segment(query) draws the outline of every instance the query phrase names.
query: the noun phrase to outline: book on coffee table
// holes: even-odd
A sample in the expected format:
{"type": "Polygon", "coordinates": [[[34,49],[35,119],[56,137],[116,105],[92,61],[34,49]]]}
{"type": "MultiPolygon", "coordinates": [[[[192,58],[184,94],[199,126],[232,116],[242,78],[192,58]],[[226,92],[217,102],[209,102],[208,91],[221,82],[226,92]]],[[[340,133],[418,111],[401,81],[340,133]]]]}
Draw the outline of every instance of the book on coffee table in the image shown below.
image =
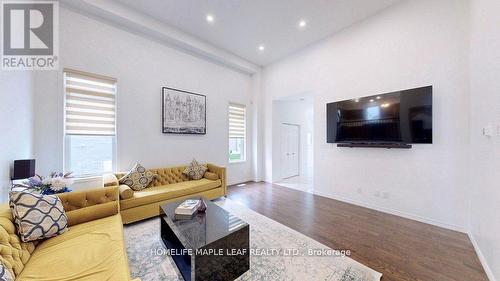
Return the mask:
{"type": "Polygon", "coordinates": [[[175,213],[174,219],[177,220],[190,220],[194,218],[198,213],[196,210],[194,213],[190,215],[176,214],[175,213]]]}
{"type": "Polygon", "coordinates": [[[193,215],[197,210],[200,200],[196,200],[190,199],[183,202],[177,207],[175,209],[175,213],[176,215],[189,216],[193,215]]]}

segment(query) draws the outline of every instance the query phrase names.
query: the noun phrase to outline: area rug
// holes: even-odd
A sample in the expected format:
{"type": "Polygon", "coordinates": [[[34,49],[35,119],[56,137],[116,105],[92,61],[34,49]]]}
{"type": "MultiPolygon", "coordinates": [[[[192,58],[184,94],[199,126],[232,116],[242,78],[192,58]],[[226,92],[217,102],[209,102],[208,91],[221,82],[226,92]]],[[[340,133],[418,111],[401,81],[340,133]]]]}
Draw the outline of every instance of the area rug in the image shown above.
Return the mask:
{"type": "MultiPolygon", "coordinates": [[[[250,224],[250,245],[255,254],[250,256],[250,270],[245,273],[237,279],[238,281],[261,280],[301,280],[369,281],[380,280],[382,274],[363,265],[346,256],[344,252],[334,251],[330,248],[302,234],[251,210],[229,199],[222,199],[215,203],[250,224]]],[[[132,278],[139,278],[143,281],[174,281],[183,279],[171,257],[164,254],[164,246],[159,237],[160,225],[160,218],[155,218],[125,226],[125,236],[127,247],[127,251],[132,278]]]]}

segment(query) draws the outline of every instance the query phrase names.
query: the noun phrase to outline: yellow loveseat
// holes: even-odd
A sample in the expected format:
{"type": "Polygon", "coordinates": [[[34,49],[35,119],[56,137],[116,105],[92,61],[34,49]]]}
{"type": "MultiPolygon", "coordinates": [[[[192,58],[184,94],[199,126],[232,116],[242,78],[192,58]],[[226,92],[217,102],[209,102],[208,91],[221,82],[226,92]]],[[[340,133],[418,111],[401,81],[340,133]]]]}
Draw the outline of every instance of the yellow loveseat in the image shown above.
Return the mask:
{"type": "Polygon", "coordinates": [[[149,169],[157,176],[148,187],[140,191],[132,191],[129,187],[119,184],[119,179],[125,175],[125,173],[107,174],[103,176],[104,187],[114,187],[119,186],[120,192],[120,212],[123,222],[127,224],[160,215],[160,206],[169,202],[195,197],[202,196],[208,199],[213,199],[227,195],[226,174],[226,169],[212,164],[206,164],[207,170],[205,177],[199,180],[190,180],[183,172],[186,166],[182,166],[167,168],[149,169]]]}
{"type": "MultiPolygon", "coordinates": [[[[11,211],[6,203],[0,206],[0,258],[3,263],[14,275],[16,281],[58,281],[81,280],[95,281],[100,280],[131,280],[124,240],[124,234],[122,222],[119,212],[119,195],[116,187],[59,194],[68,218],[69,229],[65,233],[49,239],[26,243],[21,241],[16,233],[11,211]]],[[[140,281],[138,278],[133,281],[140,281]]]]}

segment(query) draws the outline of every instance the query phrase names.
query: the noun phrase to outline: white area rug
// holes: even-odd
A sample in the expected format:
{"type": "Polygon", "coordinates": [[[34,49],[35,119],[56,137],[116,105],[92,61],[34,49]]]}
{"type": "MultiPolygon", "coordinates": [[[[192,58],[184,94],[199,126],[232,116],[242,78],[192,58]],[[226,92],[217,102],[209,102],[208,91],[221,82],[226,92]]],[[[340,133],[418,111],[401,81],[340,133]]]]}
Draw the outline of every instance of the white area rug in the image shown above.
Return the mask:
{"type": "MultiPolygon", "coordinates": [[[[332,249],[304,235],[228,199],[215,202],[220,206],[250,224],[250,246],[259,255],[252,255],[250,261],[250,270],[238,278],[239,281],[256,280],[298,280],[303,281],[312,280],[367,281],[379,281],[382,274],[363,265],[346,256],[332,255],[332,249]],[[279,253],[278,255],[267,255],[271,253],[279,253]],[[314,255],[310,251],[314,249],[314,255]]],[[[160,238],[160,218],[154,218],[137,223],[125,226],[125,237],[127,245],[127,250],[131,272],[133,278],[139,277],[143,281],[166,281],[183,280],[170,256],[157,254],[162,252],[164,246],[160,238]]]]}

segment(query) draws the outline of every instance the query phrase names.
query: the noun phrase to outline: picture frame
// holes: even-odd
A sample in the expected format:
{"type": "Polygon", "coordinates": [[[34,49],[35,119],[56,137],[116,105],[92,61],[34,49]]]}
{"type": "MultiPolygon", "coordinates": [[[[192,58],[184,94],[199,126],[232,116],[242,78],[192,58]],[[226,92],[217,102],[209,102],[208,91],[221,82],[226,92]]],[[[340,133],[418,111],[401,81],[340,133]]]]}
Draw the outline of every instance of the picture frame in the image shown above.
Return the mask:
{"type": "Polygon", "coordinates": [[[162,133],[167,134],[181,134],[206,135],[206,97],[207,96],[191,92],[167,87],[162,87],[162,133]]]}

